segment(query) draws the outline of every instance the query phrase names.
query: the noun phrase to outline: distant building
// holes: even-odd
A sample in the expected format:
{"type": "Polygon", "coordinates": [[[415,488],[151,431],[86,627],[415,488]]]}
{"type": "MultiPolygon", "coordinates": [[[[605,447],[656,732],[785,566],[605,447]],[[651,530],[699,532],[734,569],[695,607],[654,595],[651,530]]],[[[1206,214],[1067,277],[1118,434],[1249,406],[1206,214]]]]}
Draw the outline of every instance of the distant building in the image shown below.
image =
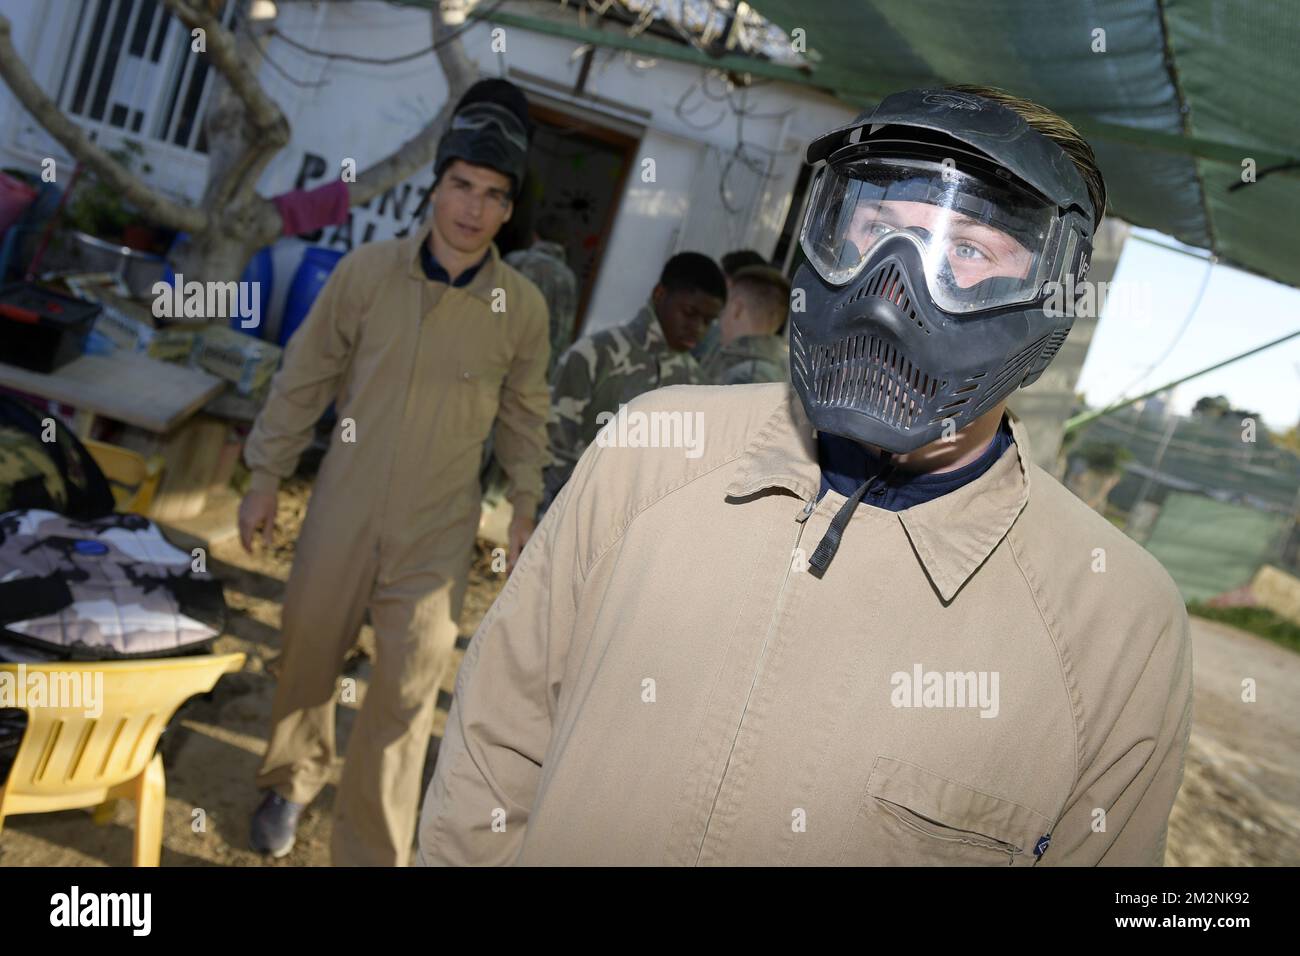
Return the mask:
{"type": "Polygon", "coordinates": [[[1161,422],[1166,421],[1170,413],[1170,408],[1173,398],[1173,390],[1164,390],[1155,395],[1148,398],[1139,403],[1140,416],[1145,421],[1152,421],[1161,422]]]}

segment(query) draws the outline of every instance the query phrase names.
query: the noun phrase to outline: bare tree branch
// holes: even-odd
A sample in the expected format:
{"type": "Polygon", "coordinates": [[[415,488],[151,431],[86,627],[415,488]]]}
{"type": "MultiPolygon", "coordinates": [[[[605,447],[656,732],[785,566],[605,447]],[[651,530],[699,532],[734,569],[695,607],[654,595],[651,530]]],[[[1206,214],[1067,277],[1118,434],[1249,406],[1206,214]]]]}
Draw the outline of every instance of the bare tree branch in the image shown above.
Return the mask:
{"type": "MultiPolygon", "coordinates": [[[[254,199],[257,179],[277,152],[290,141],[289,124],[276,103],[268,97],[257,78],[256,64],[261,55],[247,57],[241,55],[240,42],[220,22],[200,0],[164,0],[165,5],[191,30],[200,29],[204,32],[206,54],[226,88],[219,92],[214,110],[232,124],[251,125],[252,129],[237,134],[240,150],[221,168],[212,169],[204,202],[219,209],[228,205],[241,205],[254,199]],[[235,111],[227,91],[232,92],[243,105],[244,111],[235,111]]],[[[246,34],[242,52],[254,54],[258,52],[251,36],[246,34]]]]}
{"type": "Polygon", "coordinates": [[[434,159],[439,138],[449,121],[454,101],[450,97],[427,126],[384,159],[372,165],[358,174],[355,182],[349,184],[349,201],[352,206],[363,204],[420,171],[434,159]]]}
{"type": "Polygon", "coordinates": [[[477,76],[477,68],[465,52],[458,35],[445,21],[441,3],[435,2],[431,7],[431,27],[435,53],[448,85],[448,96],[442,107],[422,130],[384,159],[372,165],[357,175],[356,182],[349,184],[349,199],[352,206],[362,204],[408,178],[434,159],[439,139],[448,125],[453,107],[477,76]]]}
{"type": "Polygon", "coordinates": [[[188,0],[164,0],[165,5],[190,29],[202,29],[205,35],[206,55],[247,107],[250,120],[264,136],[281,137],[275,145],[282,146],[288,142],[289,134],[287,122],[279,108],[266,94],[253,71],[249,70],[237,52],[235,38],[209,11],[202,3],[188,0]]]}
{"type": "MultiPolygon", "coordinates": [[[[191,233],[192,242],[180,252],[186,274],[223,280],[237,274],[250,251],[275,241],[284,226],[275,203],[255,193],[257,180],[276,154],[290,141],[290,126],[277,104],[268,97],[256,77],[263,55],[249,24],[242,22],[232,33],[214,16],[210,0],[162,0],[187,28],[204,30],[205,50],[219,84],[204,122],[209,144],[209,176],[199,208],[171,201],[148,186],[110,156],[46,96],[14,52],[9,21],[0,16],[0,74],[24,108],[82,164],[116,189],[150,220],[191,233]]],[[[349,183],[349,205],[360,205],[412,176],[431,163],[454,106],[479,73],[458,39],[464,27],[447,25],[443,7],[456,0],[434,0],[429,11],[435,55],[447,81],[448,98],[424,129],[349,183]]]]}
{"type": "Polygon", "coordinates": [[[0,75],[25,109],[78,161],[120,192],[122,196],[151,220],[173,228],[196,232],[207,227],[208,217],[203,211],[172,201],[145,184],[89,138],[79,125],[68,119],[38,85],[17,54],[11,39],[11,24],[7,18],[0,16],[0,75]]]}

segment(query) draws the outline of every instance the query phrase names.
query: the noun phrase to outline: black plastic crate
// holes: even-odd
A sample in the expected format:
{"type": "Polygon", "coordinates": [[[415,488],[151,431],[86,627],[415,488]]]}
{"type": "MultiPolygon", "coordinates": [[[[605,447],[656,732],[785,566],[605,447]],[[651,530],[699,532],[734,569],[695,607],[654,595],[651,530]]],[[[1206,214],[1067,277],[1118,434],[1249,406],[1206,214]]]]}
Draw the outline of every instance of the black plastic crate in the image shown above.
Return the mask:
{"type": "Polygon", "coordinates": [[[0,360],[35,372],[50,373],[74,359],[82,352],[87,334],[102,307],[32,283],[20,282],[0,287],[0,360]]]}

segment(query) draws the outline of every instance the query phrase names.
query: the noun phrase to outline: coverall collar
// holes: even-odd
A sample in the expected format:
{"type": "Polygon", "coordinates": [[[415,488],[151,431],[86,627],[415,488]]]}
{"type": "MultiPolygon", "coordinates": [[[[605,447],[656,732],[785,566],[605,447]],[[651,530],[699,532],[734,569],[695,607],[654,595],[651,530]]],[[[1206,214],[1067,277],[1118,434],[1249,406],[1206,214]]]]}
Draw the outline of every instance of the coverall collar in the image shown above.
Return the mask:
{"type": "MultiPolygon", "coordinates": [[[[471,282],[458,289],[488,303],[492,303],[494,290],[503,287],[499,272],[503,266],[497,246],[493,241],[489,247],[487,260],[481,266],[471,282]]],[[[407,272],[410,277],[421,282],[428,282],[420,260],[420,246],[427,241],[433,225],[431,214],[416,234],[408,234],[402,254],[402,261],[407,264],[407,272]]]]}
{"type": "MultiPolygon", "coordinates": [[[[922,566],[944,601],[950,601],[1001,541],[1029,500],[1029,450],[1027,433],[1015,415],[1006,413],[1015,443],[985,474],[945,495],[896,513],[922,566]]],[[[783,399],[747,445],[738,463],[738,472],[724,492],[730,497],[743,498],[770,487],[782,487],[809,501],[818,493],[820,481],[816,433],[792,387],[785,390],[783,399]]],[[[831,490],[823,499],[835,505],[844,497],[831,490]]]]}

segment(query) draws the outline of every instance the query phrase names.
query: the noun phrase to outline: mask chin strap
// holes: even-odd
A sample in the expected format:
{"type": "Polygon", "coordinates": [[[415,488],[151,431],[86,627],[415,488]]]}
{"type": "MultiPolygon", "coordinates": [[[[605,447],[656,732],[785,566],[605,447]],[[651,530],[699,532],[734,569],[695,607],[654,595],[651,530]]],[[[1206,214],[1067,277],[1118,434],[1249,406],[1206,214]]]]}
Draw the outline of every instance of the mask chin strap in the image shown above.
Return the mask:
{"type": "Polygon", "coordinates": [[[854,512],[865,494],[878,483],[886,481],[895,469],[891,452],[881,450],[884,463],[882,469],[862,483],[846,501],[835,515],[809,561],[809,570],[817,579],[821,579],[838,549],[845,529],[854,512]]]}

